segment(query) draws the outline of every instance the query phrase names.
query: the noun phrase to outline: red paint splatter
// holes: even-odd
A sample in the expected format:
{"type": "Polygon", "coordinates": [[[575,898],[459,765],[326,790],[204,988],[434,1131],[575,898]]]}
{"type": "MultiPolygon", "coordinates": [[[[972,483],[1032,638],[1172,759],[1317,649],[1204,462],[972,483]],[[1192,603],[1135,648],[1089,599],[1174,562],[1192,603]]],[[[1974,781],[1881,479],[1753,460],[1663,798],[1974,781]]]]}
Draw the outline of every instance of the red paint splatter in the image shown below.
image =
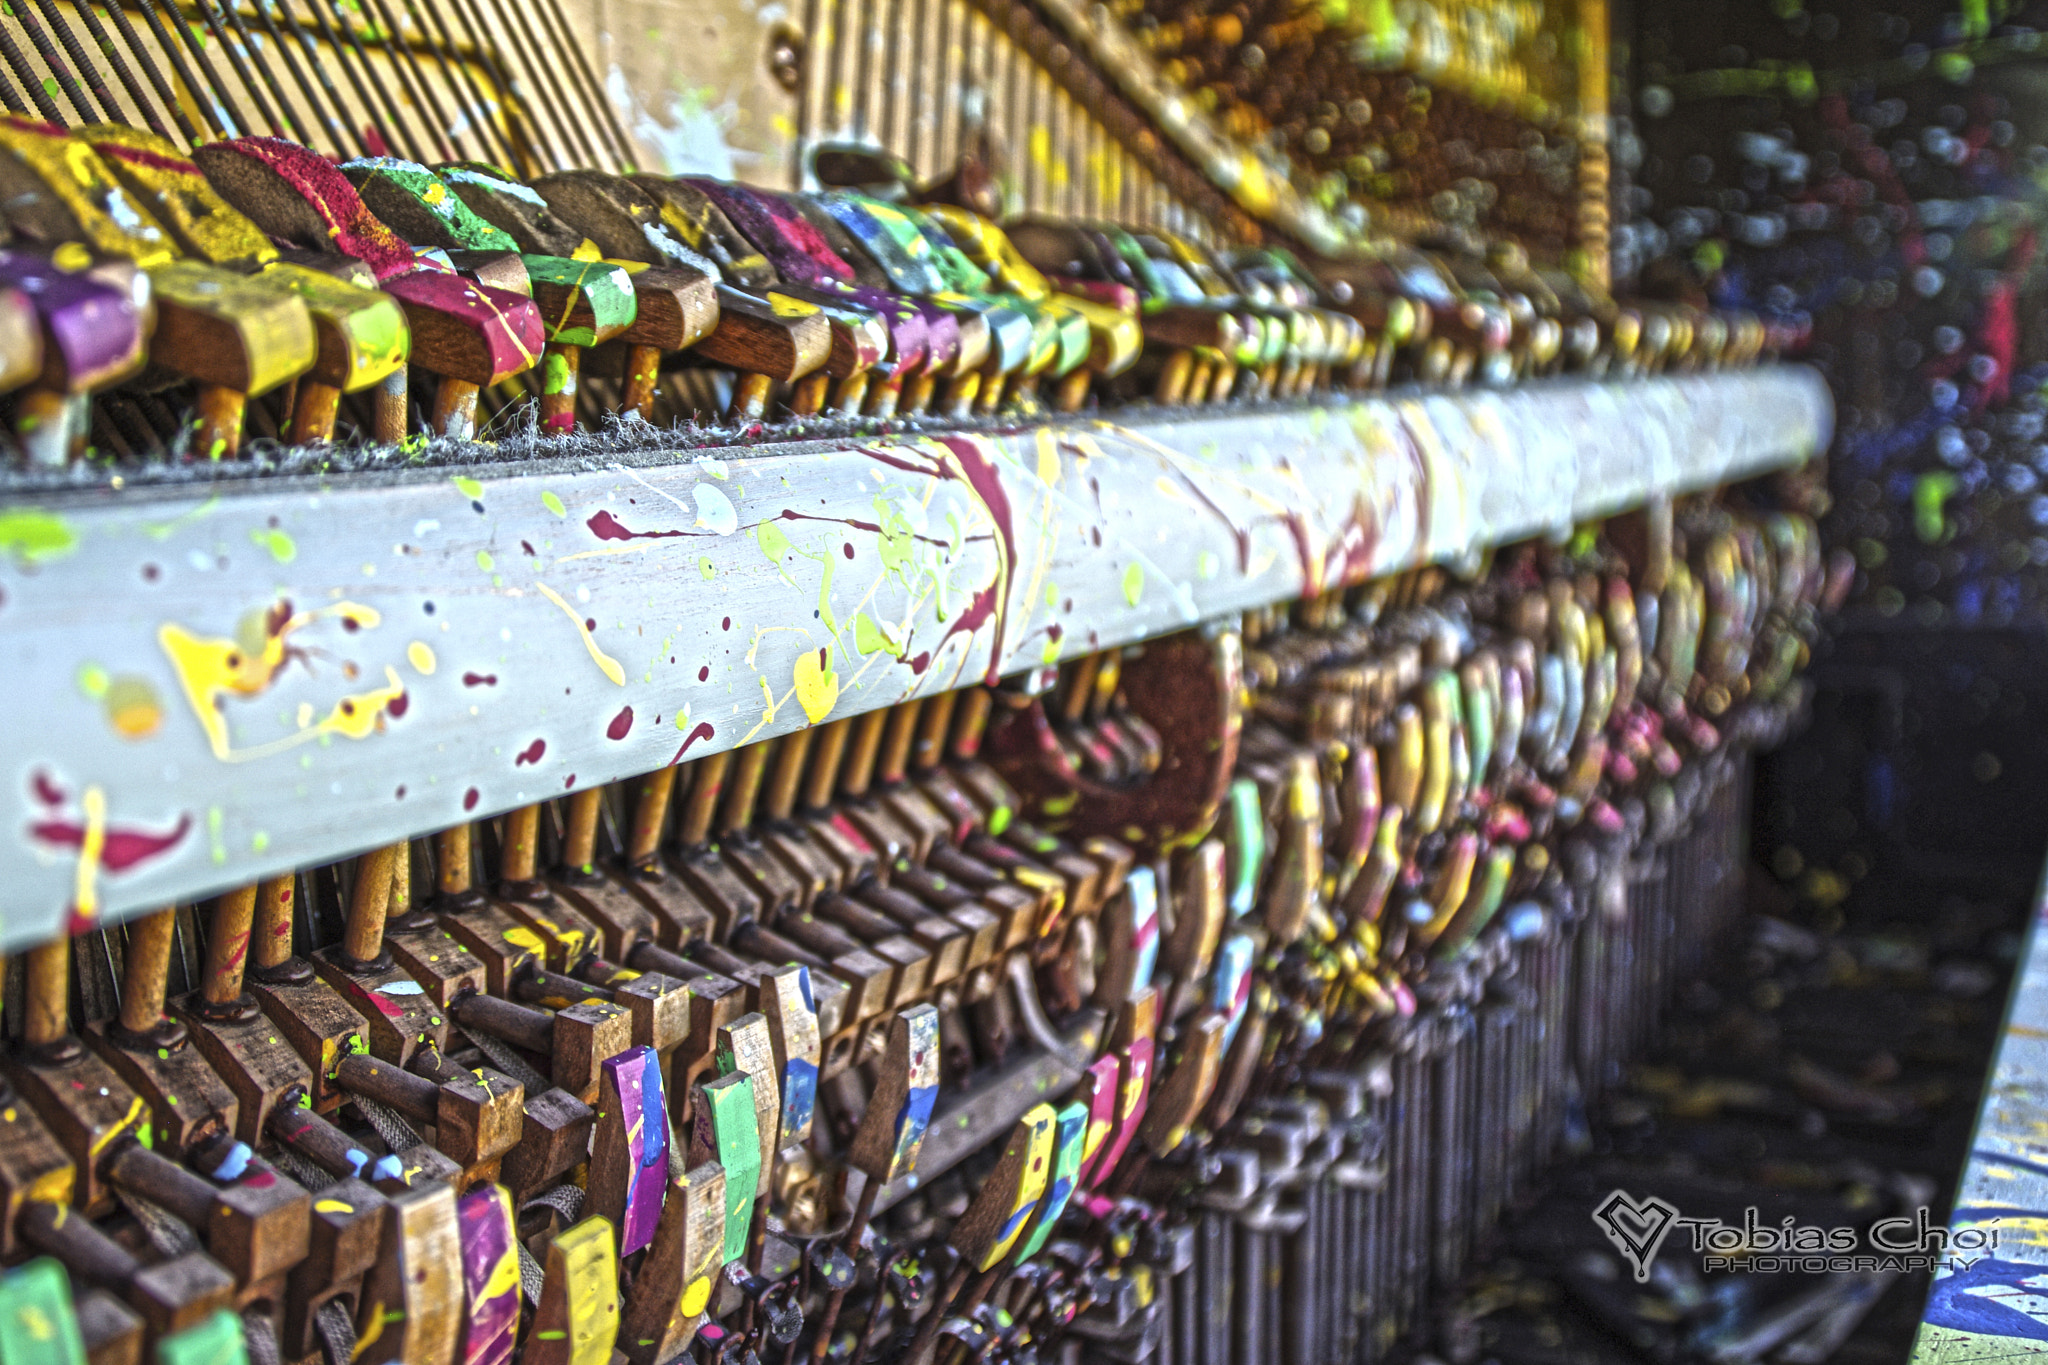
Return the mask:
{"type": "Polygon", "coordinates": [[[409,694],[401,691],[397,696],[388,701],[385,708],[386,712],[394,719],[402,718],[409,708],[409,694]]]}
{"type": "Polygon", "coordinates": [[[703,682],[708,680],[709,670],[708,664],[699,668],[698,681],[703,682]]]}
{"type": "Polygon", "coordinates": [[[616,541],[685,537],[694,533],[684,530],[654,531],[634,531],[617,520],[609,511],[601,510],[587,519],[586,526],[599,540],[616,541]]]}
{"type": "Polygon", "coordinates": [[[401,785],[396,788],[394,796],[394,800],[402,800],[406,797],[407,789],[405,785],[401,785]]]}
{"type": "Polygon", "coordinates": [[[700,739],[707,740],[715,736],[715,727],[709,722],[700,722],[688,732],[682,744],[670,761],[671,765],[680,760],[690,747],[700,739]]]}
{"type": "Polygon", "coordinates": [[[731,618],[727,616],[722,619],[722,630],[730,631],[731,626],[731,618]]]}
{"type": "Polygon", "coordinates": [[[144,565],[141,571],[143,579],[147,582],[157,582],[162,574],[158,565],[151,563],[144,565]]]}
{"type": "Polygon", "coordinates": [[[607,738],[613,741],[623,740],[630,733],[633,723],[633,708],[629,705],[622,708],[609,724],[606,732],[607,738]]]}
{"type": "Polygon", "coordinates": [[[573,773],[564,780],[564,790],[573,789],[576,781],[576,776],[573,773]]]}
{"type": "MultiPolygon", "coordinates": [[[[154,833],[139,829],[109,826],[106,830],[100,862],[110,872],[123,872],[167,853],[185,838],[192,826],[192,816],[182,813],[175,827],[166,833],[154,833]]],[[[31,824],[29,831],[31,837],[51,847],[74,849],[83,848],[85,825],[65,820],[49,820],[31,824]]]]}
{"type": "Polygon", "coordinates": [[[32,782],[37,798],[45,804],[52,806],[62,806],[68,798],[63,788],[57,786],[45,772],[39,771],[32,776],[32,782]]]}
{"type": "Polygon", "coordinates": [[[360,628],[360,624],[353,616],[345,615],[340,618],[342,626],[345,632],[351,634],[357,633],[360,628]]]}
{"type": "Polygon", "coordinates": [[[584,625],[586,630],[594,633],[597,628],[597,624],[594,618],[585,618],[584,625]]]}
{"type": "Polygon", "coordinates": [[[843,554],[846,559],[851,560],[855,557],[855,550],[852,542],[844,542],[842,548],[843,554]]]}
{"type": "Polygon", "coordinates": [[[496,674],[481,674],[474,672],[464,672],[462,682],[466,687],[487,686],[495,686],[498,680],[496,674]]]}
{"type": "Polygon", "coordinates": [[[473,787],[467,790],[463,802],[463,810],[468,811],[472,810],[477,806],[480,796],[479,790],[473,787]]]}
{"type": "Polygon", "coordinates": [[[530,764],[538,764],[546,751],[546,743],[544,739],[537,738],[524,750],[515,757],[515,767],[530,764]]]}
{"type": "Polygon", "coordinates": [[[523,552],[529,557],[537,557],[536,552],[528,541],[522,539],[520,543],[523,552]]]}

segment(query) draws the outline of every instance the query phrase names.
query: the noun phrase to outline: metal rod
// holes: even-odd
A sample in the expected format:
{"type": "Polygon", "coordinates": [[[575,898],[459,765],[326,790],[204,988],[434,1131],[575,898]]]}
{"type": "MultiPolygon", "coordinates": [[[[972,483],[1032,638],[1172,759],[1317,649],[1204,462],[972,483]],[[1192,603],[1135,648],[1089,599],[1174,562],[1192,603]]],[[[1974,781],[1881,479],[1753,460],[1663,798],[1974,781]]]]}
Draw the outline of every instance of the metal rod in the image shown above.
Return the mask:
{"type": "Polygon", "coordinates": [[[344,14],[338,30],[328,19],[317,0],[311,0],[309,11],[314,22],[335,52],[336,57],[371,122],[368,127],[388,146],[396,144],[414,160],[426,159],[391,99],[386,83],[377,80],[366,51],[353,27],[344,14]],[[377,123],[377,104],[368,92],[373,86],[390,122],[388,131],[377,123]],[[346,60],[345,51],[353,50],[362,69],[362,75],[346,60]]]}
{"type": "MultiPolygon", "coordinates": [[[[139,0],[145,19],[176,74],[199,107],[202,119],[216,136],[240,136],[253,131],[253,127],[220,83],[186,22],[174,13],[181,38],[209,77],[204,83],[196,78],[167,31],[153,0],[139,0]],[[223,124],[220,117],[224,113],[232,122],[232,127],[223,124]]],[[[122,5],[115,5],[108,8],[118,26],[128,27],[122,5]]]]}
{"type": "MultiPolygon", "coordinates": [[[[424,12],[433,25],[432,31],[422,26],[422,31],[427,33],[437,62],[445,72],[451,64],[460,77],[460,84],[450,78],[451,93],[467,89],[471,105],[471,117],[481,125],[477,140],[488,145],[494,139],[512,164],[517,165],[518,151],[490,114],[489,103],[478,85],[468,62],[463,60],[444,17],[436,5],[425,5],[424,12]],[[433,46],[432,37],[438,33],[439,46],[433,46]]],[[[413,0],[405,0],[408,13],[414,14],[416,23],[418,10],[413,0]]]]}
{"type": "MultiPolygon", "coordinates": [[[[154,104],[139,84],[128,64],[103,27],[93,7],[88,4],[75,10],[94,45],[106,56],[116,75],[153,132],[169,140],[173,137],[161,120],[154,104]]],[[[109,7],[125,43],[142,68],[150,86],[167,105],[180,130],[186,133],[188,145],[198,139],[147,53],[139,48],[138,40],[119,5],[109,7]]]]}
{"type": "MultiPolygon", "coordinates": [[[[526,116],[516,120],[520,140],[525,143],[535,170],[539,170],[541,147],[531,130],[544,126],[551,142],[568,149],[571,164],[594,165],[601,157],[586,139],[581,156],[568,142],[571,134],[582,135],[581,121],[568,116],[565,106],[558,107],[554,101],[560,81],[546,76],[532,28],[526,24],[510,23],[503,26],[518,57],[536,77],[526,83],[533,87],[546,107],[546,119],[538,121],[526,116]]],[[[515,95],[514,85],[493,65],[494,77],[510,101],[515,95]]],[[[515,120],[509,111],[506,120],[508,134],[515,128],[515,120]]],[[[555,160],[557,169],[563,164],[558,156],[555,160]]],[[[467,10],[461,11],[467,27],[467,10]]],[[[486,46],[478,42],[479,51],[486,46]]]]}
{"type": "Polygon", "coordinates": [[[611,105],[567,23],[566,18],[556,0],[537,0],[544,24],[552,20],[550,28],[554,38],[571,56],[571,76],[578,80],[592,111],[602,115],[598,126],[615,147],[618,167],[628,166],[634,162],[633,144],[611,105]]]}
{"type": "Polygon", "coordinates": [[[926,165],[919,158],[925,96],[930,90],[930,84],[926,79],[927,43],[930,24],[929,0],[914,0],[911,75],[908,94],[909,106],[906,115],[907,125],[899,152],[923,177],[926,165]]]}
{"type": "MultiPolygon", "coordinates": [[[[25,8],[13,10],[13,16],[20,24],[46,65],[59,89],[75,108],[81,122],[96,122],[93,106],[57,52],[42,24],[25,8]]],[[[53,117],[52,121],[62,124],[71,122],[60,117],[53,117]]]]}
{"type": "Polygon", "coordinates": [[[0,24],[0,55],[18,78],[39,112],[51,123],[62,125],[65,121],[42,83],[34,77],[32,68],[4,24],[0,24]]]}
{"type": "Polygon", "coordinates": [[[37,9],[54,32],[93,95],[111,121],[124,121],[118,103],[91,59],[68,24],[64,22],[49,0],[35,0],[37,9]]]}
{"type": "MultiPolygon", "coordinates": [[[[225,53],[230,64],[256,106],[259,114],[275,136],[284,137],[285,133],[277,117],[271,110],[255,80],[249,74],[247,62],[229,38],[210,0],[197,0],[197,8],[225,53]]],[[[306,140],[295,119],[290,117],[291,111],[287,108],[286,113],[298,140],[302,142],[306,140]]],[[[269,74],[266,66],[261,73],[269,84],[269,74]]],[[[247,50],[245,38],[243,50],[247,50]]]]}
{"type": "Polygon", "coordinates": [[[448,130],[449,124],[424,70],[383,0],[367,0],[377,11],[376,29],[381,35],[381,42],[404,88],[405,95],[415,108],[425,111],[429,118],[428,132],[444,160],[466,159],[467,153],[458,139],[448,130]]]}
{"type": "MultiPolygon", "coordinates": [[[[378,9],[389,37],[387,43],[396,42],[413,65],[427,108],[454,150],[456,159],[469,159],[470,155],[461,135],[447,116],[426,67],[382,0],[370,0],[378,9]]],[[[422,24],[419,31],[431,49],[431,37],[422,24]]]]}
{"type": "MultiPolygon", "coordinates": [[[[486,43],[479,29],[487,26],[473,22],[469,9],[458,0],[453,0],[456,16],[495,91],[505,124],[501,130],[491,115],[492,97],[477,91],[467,62],[457,60],[480,103],[483,115],[509,155],[513,167],[524,171],[529,164],[538,168],[538,143],[533,135],[534,119],[523,117],[514,79],[509,78],[499,61],[501,45],[495,38],[486,43]]],[[[528,82],[546,99],[557,82],[539,78],[528,82]]],[[[504,26],[515,42],[522,36],[523,25],[515,24],[504,26]]],[[[557,117],[553,122],[567,125],[574,121],[557,117]]],[[[532,58],[526,58],[531,75],[533,68],[532,58]]]]}
{"type": "MultiPolygon", "coordinates": [[[[901,106],[911,98],[912,81],[902,79],[893,62],[885,65],[883,76],[883,146],[901,152],[903,126],[909,115],[901,106]]],[[[887,0],[882,38],[887,50],[892,55],[903,49],[899,41],[902,25],[902,0],[887,0]]]]}
{"type": "MultiPolygon", "coordinates": [[[[346,129],[349,137],[364,155],[369,155],[372,149],[351,117],[346,100],[334,83],[316,45],[292,12],[289,0],[277,0],[277,7],[285,25],[303,50],[309,66],[337,116],[336,126],[346,129]]],[[[336,46],[334,60],[343,67],[345,74],[353,75],[336,46]]],[[[268,8],[259,0],[258,11],[269,27],[268,8]]],[[[366,97],[364,103],[366,113],[372,112],[366,97]]],[[[273,38],[277,37],[276,30],[272,28],[273,38]]]]}
{"type": "MultiPolygon", "coordinates": [[[[420,32],[420,41],[426,42],[426,53],[434,62],[434,70],[440,71],[440,80],[451,100],[459,100],[461,94],[449,69],[449,53],[434,43],[434,32],[426,26],[426,20],[420,17],[420,7],[411,0],[400,0],[415,28],[420,32]]],[[[483,149],[483,157],[493,156],[492,145],[480,126],[472,135],[483,149]]],[[[449,138],[460,150],[463,145],[463,135],[457,132],[455,123],[449,123],[449,138]]],[[[426,78],[426,63],[420,63],[420,77],[432,91],[432,82],[426,78]]],[[[399,40],[406,44],[406,51],[412,51],[414,44],[401,33],[399,40]]],[[[440,99],[434,100],[434,117],[440,120],[440,99]]],[[[469,155],[469,151],[460,151],[464,159],[469,155]]]]}
{"type": "MultiPolygon", "coordinates": [[[[268,5],[262,0],[255,0],[254,7],[258,18],[274,45],[293,82],[299,89],[313,113],[325,127],[335,151],[344,153],[346,146],[339,128],[314,93],[289,46],[285,42],[270,15],[268,5]]],[[[237,11],[229,11],[229,17],[246,43],[247,33],[237,11]]],[[[289,108],[289,103],[284,93],[278,93],[279,103],[289,108]]],[[[358,138],[355,145],[362,151],[362,144],[358,138]]],[[[323,71],[321,80],[324,85],[327,79],[323,71]]]]}

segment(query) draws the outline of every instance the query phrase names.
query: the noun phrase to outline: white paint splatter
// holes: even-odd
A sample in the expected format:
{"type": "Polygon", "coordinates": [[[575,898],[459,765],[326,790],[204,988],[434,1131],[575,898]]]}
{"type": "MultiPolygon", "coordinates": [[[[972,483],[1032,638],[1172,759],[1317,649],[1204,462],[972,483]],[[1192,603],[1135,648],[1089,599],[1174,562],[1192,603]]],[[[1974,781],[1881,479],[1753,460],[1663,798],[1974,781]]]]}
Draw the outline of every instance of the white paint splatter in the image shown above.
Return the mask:
{"type": "Polygon", "coordinates": [[[707,529],[720,536],[733,534],[738,527],[737,513],[731,501],[721,490],[706,483],[700,483],[691,490],[697,507],[696,526],[707,529]]]}

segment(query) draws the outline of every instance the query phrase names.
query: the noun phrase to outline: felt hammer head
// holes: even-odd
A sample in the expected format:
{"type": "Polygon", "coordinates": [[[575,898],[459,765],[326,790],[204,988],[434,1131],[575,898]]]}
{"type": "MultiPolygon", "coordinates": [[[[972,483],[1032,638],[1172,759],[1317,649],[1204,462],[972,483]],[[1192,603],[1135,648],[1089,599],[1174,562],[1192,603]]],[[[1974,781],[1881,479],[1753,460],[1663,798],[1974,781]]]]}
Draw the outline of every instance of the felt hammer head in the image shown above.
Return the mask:
{"type": "Polygon", "coordinates": [[[717,279],[722,273],[713,261],[686,245],[664,226],[659,207],[653,198],[627,178],[589,170],[573,170],[541,176],[531,183],[557,217],[590,238],[606,258],[642,262],[653,265],[692,266],[717,279]]]}
{"type": "Polygon", "coordinates": [[[409,243],[459,250],[510,251],[521,249],[513,236],[480,216],[440,177],[423,165],[390,157],[354,158],[339,167],[373,213],[409,243]]]}
{"type": "Polygon", "coordinates": [[[65,392],[83,392],[123,379],[141,368],[154,318],[147,276],[138,274],[139,288],[126,288],[86,273],[67,273],[41,254],[0,250],[0,283],[22,291],[36,311],[42,338],[42,383],[65,392]]]}
{"type": "Polygon", "coordinates": [[[510,235],[522,251],[581,259],[594,259],[601,255],[597,245],[554,213],[541,195],[499,168],[476,162],[441,163],[433,169],[472,212],[510,235]]]}
{"type": "Polygon", "coordinates": [[[207,144],[194,150],[193,159],[221,197],[257,224],[268,236],[309,250],[337,252],[366,262],[381,280],[423,268],[412,249],[369,209],[345,174],[328,158],[279,138],[248,137],[207,144]]]}
{"type": "Polygon", "coordinates": [[[119,184],[150,209],[175,240],[179,251],[196,259],[241,270],[253,270],[277,259],[277,250],[256,224],[227,204],[207,182],[197,166],[173,143],[159,135],[115,124],[93,124],[77,130],[71,135],[93,147],[119,184]]]}
{"type": "Polygon", "coordinates": [[[67,243],[81,243],[95,251],[135,261],[144,267],[168,262],[175,252],[175,241],[149,211],[118,184],[93,147],[52,125],[13,115],[0,115],[0,202],[17,237],[51,250],[67,243]]]}
{"type": "Polygon", "coordinates": [[[703,192],[688,182],[663,176],[636,175],[630,179],[655,201],[665,225],[685,244],[713,259],[728,282],[753,291],[776,284],[780,276],[764,255],[703,192]]]}

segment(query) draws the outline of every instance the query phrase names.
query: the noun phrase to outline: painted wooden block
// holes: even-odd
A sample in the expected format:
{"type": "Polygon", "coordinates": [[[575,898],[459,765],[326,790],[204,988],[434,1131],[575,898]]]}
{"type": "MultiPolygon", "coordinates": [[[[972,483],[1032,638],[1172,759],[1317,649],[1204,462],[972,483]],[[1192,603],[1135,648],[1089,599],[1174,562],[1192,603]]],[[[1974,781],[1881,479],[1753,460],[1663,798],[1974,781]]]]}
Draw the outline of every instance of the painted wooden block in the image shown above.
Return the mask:
{"type": "Polygon", "coordinates": [[[551,1241],[544,1264],[544,1286],[522,1358],[526,1365],[608,1365],[619,1330],[620,1314],[615,1247],[612,1224],[602,1217],[588,1217],[551,1241]]]}
{"type": "Polygon", "coordinates": [[[761,1012],[766,1022],[779,1077],[781,1106],[778,1142],[780,1149],[807,1142],[813,1125],[820,1056],[820,1033],[808,967],[793,963],[763,977],[760,994],[761,1012]]]}
{"type": "Polygon", "coordinates": [[[437,1181],[420,1184],[391,1199],[388,1207],[382,1256],[366,1278],[357,1308],[355,1365],[454,1365],[463,1323],[463,1264],[455,1195],[452,1185],[437,1181]]]}
{"type": "Polygon", "coordinates": [[[1050,1105],[1040,1104],[1027,1111],[1018,1121],[994,1170],[984,1179],[965,1213],[956,1221],[947,1242],[979,1271],[993,1269],[1015,1244],[1047,1188],[1051,1173],[1057,1117],[1050,1105]]]}
{"type": "Polygon", "coordinates": [[[423,165],[393,157],[364,157],[341,162],[340,171],[356,189],[366,207],[409,244],[467,250],[518,251],[514,237],[477,214],[442,178],[423,165]]]}
{"type": "Polygon", "coordinates": [[[193,160],[219,195],[272,237],[312,251],[339,253],[366,262],[380,281],[420,269],[414,251],[372,212],[337,165],[325,157],[277,137],[246,137],[210,143],[193,150],[193,160]]]}
{"type": "Polygon", "coordinates": [[[670,1135],[658,1054],[651,1047],[639,1046],[603,1062],[588,1184],[590,1212],[608,1217],[617,1229],[620,1256],[632,1255],[655,1238],[668,1178],[670,1135]]]}
{"type": "Polygon", "coordinates": [[[759,1156],[759,1168],[764,1180],[770,1175],[779,1146],[778,1139],[781,1111],[777,1072],[767,1020],[758,1011],[743,1016],[718,1031],[716,1069],[721,1075],[744,1074],[751,1082],[759,1156]]]}
{"type": "Polygon", "coordinates": [[[155,1365],[250,1365],[241,1317],[222,1308],[190,1328],[158,1338],[155,1350],[155,1365]]]}
{"type": "Polygon", "coordinates": [[[649,1250],[627,1296],[618,1348],[636,1365],[667,1365],[685,1350],[708,1314],[723,1258],[726,1215],[724,1170],[716,1161],[707,1161],[669,1179],[660,1222],[649,1250]]]}
{"type": "Polygon", "coordinates": [[[752,1211],[762,1173],[754,1094],[750,1076],[737,1072],[697,1087],[693,1100],[693,1128],[690,1154],[693,1166],[712,1159],[726,1171],[722,1264],[740,1259],[746,1252],[751,1226],[752,1211]]]}
{"type": "Polygon", "coordinates": [[[520,1313],[520,1285],[516,1221],[510,1193],[501,1185],[491,1183],[478,1186],[462,1197],[457,1206],[466,1308],[462,1319],[461,1365],[507,1365],[514,1352],[520,1313]]]}
{"type": "Polygon", "coordinates": [[[0,282],[26,293],[41,324],[44,382],[63,391],[82,392],[112,383],[135,372],[144,363],[152,318],[145,275],[139,294],[85,274],[68,274],[56,268],[47,256],[16,250],[0,251],[0,282]]]}
{"type": "Polygon", "coordinates": [[[1092,1184],[1096,1161],[1114,1128],[1119,1092],[1120,1058],[1114,1054],[1105,1054],[1094,1061],[1083,1074],[1078,1093],[1088,1112],[1076,1181],[1084,1187],[1092,1184]]]}
{"type": "Polygon", "coordinates": [[[1155,1062],[1157,1019],[1157,990],[1147,990],[1135,998],[1115,1022],[1109,1044],[1119,1063],[1117,1106],[1113,1129],[1091,1172],[1092,1183],[1100,1184],[1113,1170],[1134,1137],[1147,1107],[1155,1062]]]}
{"type": "Polygon", "coordinates": [[[1027,1261],[1038,1253],[1049,1239],[1077,1187],[1081,1166],[1086,1150],[1090,1116],[1088,1107],[1077,1100],[1062,1108],[1056,1116],[1055,1147],[1051,1180],[1029,1231],[1017,1250],[1015,1259],[1019,1262],[1027,1261]]]}
{"type": "Polygon", "coordinates": [[[940,1047],[938,1011],[928,1004],[901,1011],[891,1023],[868,1108],[847,1155],[847,1166],[863,1171],[871,1181],[891,1182],[915,1169],[918,1154],[928,1129],[937,1095],[940,1047]]]}
{"type": "Polygon", "coordinates": [[[1254,941],[1247,935],[1233,935],[1224,941],[1219,948],[1212,978],[1210,1006],[1223,1012],[1227,1021],[1224,1043],[1226,1050],[1241,1025],[1249,1003],[1252,984],[1251,970],[1255,951],[1254,941]]]}
{"type": "Polygon", "coordinates": [[[379,279],[383,289],[401,302],[411,331],[413,361],[444,376],[486,387],[534,366],[546,342],[541,317],[532,300],[481,286],[455,275],[422,271],[379,279]]]}
{"type": "Polygon", "coordinates": [[[0,1277],[0,1365],[85,1365],[85,1347],[74,1307],[68,1275],[58,1261],[44,1256],[0,1277]]]}
{"type": "Polygon", "coordinates": [[[151,282],[158,313],[151,358],[175,372],[197,380],[252,395],[264,393],[310,369],[318,354],[317,340],[311,315],[298,295],[199,261],[174,261],[150,269],[151,282]]]}

